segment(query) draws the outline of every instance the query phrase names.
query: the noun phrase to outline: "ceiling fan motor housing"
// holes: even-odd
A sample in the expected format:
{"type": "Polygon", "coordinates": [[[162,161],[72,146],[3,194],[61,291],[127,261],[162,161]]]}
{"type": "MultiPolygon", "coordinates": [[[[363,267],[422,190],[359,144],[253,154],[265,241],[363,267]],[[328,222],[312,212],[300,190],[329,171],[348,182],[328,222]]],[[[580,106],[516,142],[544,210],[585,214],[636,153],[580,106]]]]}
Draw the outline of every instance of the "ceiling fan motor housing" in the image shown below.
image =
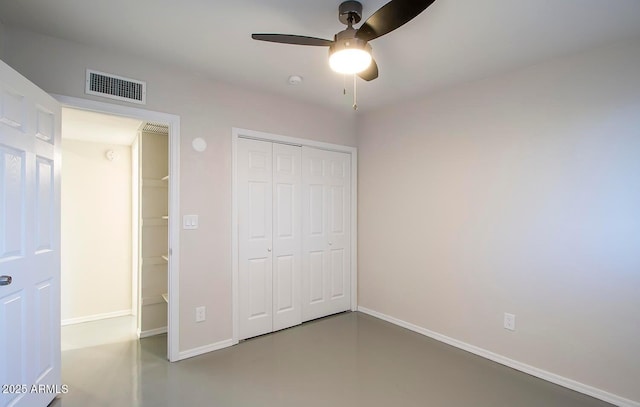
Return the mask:
{"type": "Polygon", "coordinates": [[[357,49],[364,50],[371,54],[372,49],[368,42],[360,39],[355,36],[357,30],[352,28],[351,29],[347,29],[340,32],[334,36],[334,42],[330,45],[329,50],[330,55],[338,51],[345,49],[357,49]]]}
{"type": "Polygon", "coordinates": [[[339,21],[343,24],[348,25],[352,24],[356,24],[361,21],[362,15],[362,4],[357,1],[350,0],[344,2],[340,4],[339,9],[339,21]],[[353,18],[350,23],[349,18],[353,18]]]}

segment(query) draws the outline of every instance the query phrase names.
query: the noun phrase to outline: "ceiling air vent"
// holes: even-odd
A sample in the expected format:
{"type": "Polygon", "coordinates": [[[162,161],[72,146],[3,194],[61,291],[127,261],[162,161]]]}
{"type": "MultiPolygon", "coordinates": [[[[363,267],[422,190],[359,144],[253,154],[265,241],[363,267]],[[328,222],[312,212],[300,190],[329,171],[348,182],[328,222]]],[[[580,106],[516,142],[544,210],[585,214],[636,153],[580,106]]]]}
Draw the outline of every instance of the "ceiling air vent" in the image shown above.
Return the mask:
{"type": "Polygon", "coordinates": [[[87,69],[86,74],[86,86],[85,93],[128,102],[140,104],[146,104],[146,82],[136,80],[115,75],[87,69]]]}

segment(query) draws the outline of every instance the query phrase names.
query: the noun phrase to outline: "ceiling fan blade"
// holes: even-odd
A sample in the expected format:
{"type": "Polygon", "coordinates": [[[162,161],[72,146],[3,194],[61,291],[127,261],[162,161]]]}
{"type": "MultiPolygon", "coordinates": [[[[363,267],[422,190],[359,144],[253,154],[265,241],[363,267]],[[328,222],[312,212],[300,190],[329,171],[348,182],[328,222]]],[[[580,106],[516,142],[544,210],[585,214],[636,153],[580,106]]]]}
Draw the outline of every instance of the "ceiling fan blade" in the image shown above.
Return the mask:
{"type": "Polygon", "coordinates": [[[417,16],[433,3],[436,0],[392,0],[386,4],[369,17],[357,31],[356,37],[362,40],[369,41],[386,34],[398,28],[411,20],[417,16]]]}
{"type": "Polygon", "coordinates": [[[278,34],[252,34],[252,38],[256,40],[279,43],[299,45],[318,46],[330,46],[334,41],[319,38],[303,36],[294,35],[278,34]]]}
{"type": "Polygon", "coordinates": [[[358,76],[363,79],[367,81],[375,80],[378,76],[378,67],[375,61],[375,60],[372,59],[371,63],[367,69],[365,71],[358,73],[358,76]]]}

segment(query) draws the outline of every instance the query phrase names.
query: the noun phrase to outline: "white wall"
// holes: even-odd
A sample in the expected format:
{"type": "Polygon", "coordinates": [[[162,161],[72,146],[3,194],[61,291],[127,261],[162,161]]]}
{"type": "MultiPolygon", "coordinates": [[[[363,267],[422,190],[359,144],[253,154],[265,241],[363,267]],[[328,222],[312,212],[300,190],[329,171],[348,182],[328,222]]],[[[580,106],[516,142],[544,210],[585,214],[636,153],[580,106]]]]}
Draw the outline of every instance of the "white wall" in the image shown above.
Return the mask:
{"type": "Polygon", "coordinates": [[[359,122],[359,305],[516,360],[633,400],[640,401],[640,293],[640,40],[535,66],[520,72],[465,85],[442,93],[368,113],[359,122]],[[517,332],[505,331],[502,326],[504,311],[516,314],[517,332]]]}
{"type": "Polygon", "coordinates": [[[62,145],[63,178],[62,187],[62,270],[62,288],[61,315],[64,320],[131,310],[131,281],[132,277],[131,262],[132,241],[131,222],[131,151],[129,146],[118,146],[74,140],[64,139],[62,145]],[[112,149],[119,156],[118,160],[110,161],[106,159],[105,152],[112,149]]]}
{"type": "Polygon", "coordinates": [[[147,109],[181,115],[181,214],[199,214],[199,230],[182,231],[180,238],[180,350],[184,351],[229,339],[232,335],[231,290],[231,128],[237,127],[296,137],[355,146],[354,116],[350,110],[336,111],[268,94],[252,91],[218,82],[153,61],[140,60],[137,56],[114,54],[108,50],[95,48],[22,31],[6,26],[7,39],[4,60],[15,69],[48,92],[103,101],[107,100],[84,95],[85,68],[89,68],[147,81],[147,109]],[[191,147],[191,141],[197,137],[203,137],[209,145],[205,153],[195,153],[191,147]],[[207,321],[196,324],[194,318],[195,306],[207,306],[207,321]]]}

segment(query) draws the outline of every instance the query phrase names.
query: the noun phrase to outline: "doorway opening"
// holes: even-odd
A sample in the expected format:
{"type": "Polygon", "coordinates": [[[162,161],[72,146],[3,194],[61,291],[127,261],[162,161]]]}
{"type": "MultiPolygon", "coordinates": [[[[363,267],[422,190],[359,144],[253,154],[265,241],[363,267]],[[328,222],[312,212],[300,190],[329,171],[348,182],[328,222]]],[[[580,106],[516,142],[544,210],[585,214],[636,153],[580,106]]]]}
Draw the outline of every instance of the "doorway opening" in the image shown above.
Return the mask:
{"type": "Polygon", "coordinates": [[[62,274],[62,327],[70,333],[67,349],[94,340],[112,342],[167,333],[167,356],[171,362],[179,359],[178,333],[179,116],[69,97],[54,95],[63,106],[62,237],[68,250],[63,249],[62,274]],[[88,135],[96,135],[96,127],[107,133],[106,139],[83,140],[88,135]],[[74,115],[80,118],[80,136],[71,134],[74,115]],[[155,149],[153,158],[147,157],[146,163],[165,162],[158,167],[146,165],[142,154],[155,149]],[[118,134],[109,124],[118,123],[127,128],[127,135],[118,134]],[[84,149],[94,152],[90,158],[79,154],[84,149]],[[105,228],[118,229],[119,238],[105,228]],[[73,338],[74,331],[80,338],[73,338]]]}
{"type": "Polygon", "coordinates": [[[68,108],[62,108],[62,146],[63,178],[61,196],[61,313],[62,325],[61,346],[63,351],[78,348],[130,340],[136,337],[137,296],[136,292],[137,274],[134,260],[137,254],[138,238],[136,233],[132,233],[136,211],[133,206],[135,193],[132,147],[142,122],[139,120],[68,108]]]}

